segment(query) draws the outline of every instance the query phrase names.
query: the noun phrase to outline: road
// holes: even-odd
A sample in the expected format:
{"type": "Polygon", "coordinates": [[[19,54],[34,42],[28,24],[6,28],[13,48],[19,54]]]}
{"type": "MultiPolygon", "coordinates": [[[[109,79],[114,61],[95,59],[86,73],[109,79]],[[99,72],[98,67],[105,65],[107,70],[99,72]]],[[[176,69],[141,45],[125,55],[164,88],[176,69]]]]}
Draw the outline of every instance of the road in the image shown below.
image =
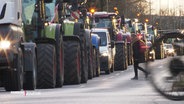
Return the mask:
{"type": "Polygon", "coordinates": [[[132,80],[130,79],[134,76],[133,69],[132,65],[130,66],[129,66],[127,70],[123,71],[115,71],[115,72],[108,75],[103,74],[99,77],[89,80],[87,84],[73,85],[66,85],[61,88],[49,89],[37,89],[34,91],[27,91],[9,92],[5,92],[3,88],[0,88],[0,104],[184,104],[184,101],[172,101],[167,99],[163,97],[154,90],[149,80],[144,78],[144,74],[141,72],[139,72],[139,80],[132,80]]]}

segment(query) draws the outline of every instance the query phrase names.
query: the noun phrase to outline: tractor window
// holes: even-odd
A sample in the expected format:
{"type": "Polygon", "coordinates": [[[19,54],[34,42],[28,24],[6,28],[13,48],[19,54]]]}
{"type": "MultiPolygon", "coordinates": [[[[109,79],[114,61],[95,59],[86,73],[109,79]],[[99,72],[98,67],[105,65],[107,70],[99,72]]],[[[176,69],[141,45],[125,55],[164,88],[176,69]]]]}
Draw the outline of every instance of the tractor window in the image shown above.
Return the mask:
{"type": "Polygon", "coordinates": [[[22,14],[23,26],[25,34],[25,37],[27,41],[32,41],[34,37],[35,39],[36,35],[36,31],[35,33],[36,29],[35,26],[37,22],[36,19],[37,21],[36,17],[37,19],[37,13],[35,13],[35,8],[36,0],[22,0],[22,14]]]}
{"type": "Polygon", "coordinates": [[[23,14],[22,18],[23,16],[23,22],[28,25],[29,24],[31,24],[32,18],[34,13],[35,7],[35,5],[36,1],[34,0],[22,0],[23,4],[22,2],[23,9],[22,14],[23,14]]]}
{"type": "Polygon", "coordinates": [[[101,42],[100,46],[106,46],[107,45],[107,41],[106,32],[93,32],[93,33],[98,35],[100,38],[101,42]]]}
{"type": "Polygon", "coordinates": [[[99,28],[107,28],[112,26],[112,23],[110,19],[106,18],[99,18],[98,21],[94,21],[96,22],[96,27],[99,28]]]}
{"type": "Polygon", "coordinates": [[[50,3],[46,3],[46,8],[45,6],[46,12],[46,19],[47,21],[51,21],[55,14],[55,10],[54,12],[55,8],[54,10],[55,6],[55,0],[52,1],[54,2],[50,3]]]}
{"type": "Polygon", "coordinates": [[[152,28],[147,28],[148,34],[150,34],[154,35],[154,30],[153,32],[152,28]]]}

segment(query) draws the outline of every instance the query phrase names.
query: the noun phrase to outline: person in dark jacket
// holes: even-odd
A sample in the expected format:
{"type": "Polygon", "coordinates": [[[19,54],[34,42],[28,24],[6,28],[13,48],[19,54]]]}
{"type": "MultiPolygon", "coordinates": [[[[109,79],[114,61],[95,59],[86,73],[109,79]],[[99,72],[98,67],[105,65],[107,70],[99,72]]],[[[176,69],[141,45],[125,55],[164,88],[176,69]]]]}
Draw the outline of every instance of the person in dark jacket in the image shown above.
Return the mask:
{"type": "Polygon", "coordinates": [[[148,72],[141,67],[139,66],[139,62],[140,63],[142,59],[141,58],[141,53],[142,55],[141,50],[141,41],[140,36],[137,36],[137,35],[133,37],[132,46],[133,50],[133,54],[134,66],[134,70],[135,76],[131,79],[134,80],[138,80],[138,69],[145,73],[145,77],[147,78],[148,72]]]}

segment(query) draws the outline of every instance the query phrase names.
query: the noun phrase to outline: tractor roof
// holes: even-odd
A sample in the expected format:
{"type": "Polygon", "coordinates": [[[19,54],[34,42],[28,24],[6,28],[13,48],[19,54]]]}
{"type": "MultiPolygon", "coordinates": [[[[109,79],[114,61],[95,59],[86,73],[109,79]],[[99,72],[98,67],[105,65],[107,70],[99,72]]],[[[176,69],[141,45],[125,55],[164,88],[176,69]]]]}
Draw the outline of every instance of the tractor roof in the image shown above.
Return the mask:
{"type": "Polygon", "coordinates": [[[116,14],[112,12],[95,12],[94,15],[96,17],[106,18],[109,17],[117,15],[116,14]]]}

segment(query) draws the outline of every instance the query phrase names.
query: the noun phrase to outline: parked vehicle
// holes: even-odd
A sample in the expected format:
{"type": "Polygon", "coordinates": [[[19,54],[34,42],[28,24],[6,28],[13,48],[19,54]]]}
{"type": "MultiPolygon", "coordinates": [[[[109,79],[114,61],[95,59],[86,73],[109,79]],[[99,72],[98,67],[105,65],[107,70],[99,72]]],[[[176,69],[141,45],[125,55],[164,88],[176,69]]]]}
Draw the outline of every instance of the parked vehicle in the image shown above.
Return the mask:
{"type": "Polygon", "coordinates": [[[175,51],[173,45],[171,44],[164,44],[164,45],[166,52],[167,56],[174,56],[175,55],[175,51]]]}
{"type": "Polygon", "coordinates": [[[51,0],[30,0],[32,1],[26,0],[0,0],[0,7],[2,7],[0,19],[0,33],[1,37],[0,42],[1,51],[0,64],[0,69],[2,69],[0,72],[1,80],[3,85],[7,91],[17,91],[23,89],[27,90],[28,89],[32,90],[36,88],[48,88],[61,87],[63,83],[62,81],[63,75],[63,70],[62,43],[62,38],[58,38],[61,36],[60,31],[60,25],[54,24],[47,25],[46,17],[45,4],[51,2],[51,0]]]}
{"type": "Polygon", "coordinates": [[[93,53],[94,53],[93,58],[93,67],[96,67],[94,68],[95,70],[94,72],[95,76],[99,76],[100,74],[100,48],[99,50],[100,44],[100,38],[97,34],[93,34],[92,32],[91,36],[92,38],[90,39],[92,39],[93,53]]]}
{"type": "Polygon", "coordinates": [[[92,33],[97,34],[100,38],[100,42],[101,40],[99,48],[100,52],[100,67],[101,71],[105,71],[106,74],[110,74],[111,71],[113,67],[113,64],[112,53],[113,55],[112,51],[113,47],[113,43],[111,43],[110,35],[108,30],[107,29],[93,28],[92,31],[92,33]]]}

